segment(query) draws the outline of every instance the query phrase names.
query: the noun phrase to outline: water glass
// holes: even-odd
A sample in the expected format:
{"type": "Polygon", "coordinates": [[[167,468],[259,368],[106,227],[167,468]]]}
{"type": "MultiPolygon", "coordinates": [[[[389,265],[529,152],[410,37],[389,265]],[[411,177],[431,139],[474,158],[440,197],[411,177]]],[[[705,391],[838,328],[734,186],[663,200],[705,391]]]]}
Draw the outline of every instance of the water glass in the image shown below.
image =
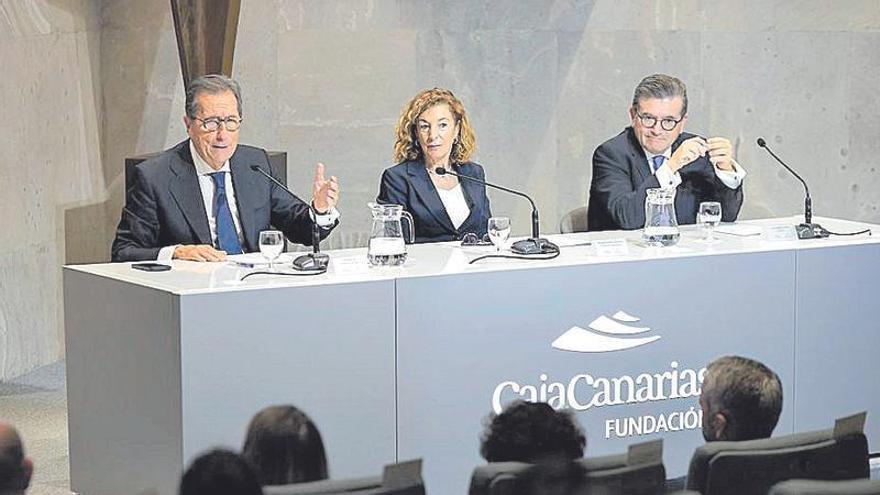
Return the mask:
{"type": "Polygon", "coordinates": [[[270,271],[273,270],[273,263],[280,255],[284,247],[284,238],[282,232],[275,230],[266,230],[260,232],[259,241],[259,245],[260,251],[264,258],[266,258],[269,263],[269,267],[270,271]]]}
{"type": "Polygon", "coordinates": [[[496,250],[500,252],[501,248],[508,239],[511,231],[510,222],[509,218],[505,217],[493,217],[488,220],[488,233],[490,241],[496,246],[496,250]]]}
{"type": "Polygon", "coordinates": [[[713,233],[715,228],[721,220],[722,214],[721,204],[718,202],[700,202],[699,209],[697,215],[697,221],[706,232],[706,237],[700,242],[709,243],[717,242],[714,237],[713,233]]]}

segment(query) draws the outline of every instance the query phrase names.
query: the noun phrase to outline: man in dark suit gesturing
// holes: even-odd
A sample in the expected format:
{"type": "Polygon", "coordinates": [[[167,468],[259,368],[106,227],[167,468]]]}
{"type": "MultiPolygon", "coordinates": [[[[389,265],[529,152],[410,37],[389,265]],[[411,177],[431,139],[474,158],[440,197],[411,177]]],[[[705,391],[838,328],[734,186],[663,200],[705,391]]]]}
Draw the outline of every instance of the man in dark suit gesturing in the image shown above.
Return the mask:
{"type": "Polygon", "coordinates": [[[242,123],[240,87],[233,79],[220,75],[208,75],[192,80],[187,89],[185,122],[189,139],[136,166],[112,248],[112,261],[123,261],[184,259],[198,261],[223,261],[227,254],[259,251],[259,232],[273,227],[279,229],[292,241],[310,245],[313,216],[320,228],[323,239],[337,223],[339,215],[335,208],[340,193],[337,177],[324,178],[324,164],[317,165],[313,187],[312,205],[317,215],[313,215],[308,205],[285,191],[251,168],[254,164],[271,174],[267,153],[262,149],[238,144],[238,131],[242,123]]]}
{"type": "Polygon", "coordinates": [[[685,85],[677,78],[656,73],[643,79],[636,88],[630,110],[631,125],[618,135],[599,146],[594,153],[592,177],[588,209],[588,231],[644,228],[646,190],[652,188],[676,188],[675,206],[678,224],[695,224],[699,203],[705,201],[719,201],[722,206],[722,221],[735,221],[743,201],[742,183],[747,172],[734,161],[732,145],[728,139],[721,137],[706,138],[683,132],[687,117],[687,95],[685,85]]]}

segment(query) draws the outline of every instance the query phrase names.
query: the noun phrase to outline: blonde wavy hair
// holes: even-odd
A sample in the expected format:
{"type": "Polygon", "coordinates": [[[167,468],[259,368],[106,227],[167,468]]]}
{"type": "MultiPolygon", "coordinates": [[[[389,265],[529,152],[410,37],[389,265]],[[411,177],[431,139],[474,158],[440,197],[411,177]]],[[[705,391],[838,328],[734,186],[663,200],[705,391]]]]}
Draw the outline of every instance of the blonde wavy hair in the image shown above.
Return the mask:
{"type": "Polygon", "coordinates": [[[417,122],[422,113],[434,106],[441,104],[447,104],[459,128],[459,133],[450,153],[450,163],[458,164],[467,162],[473,154],[476,148],[475,135],[465,111],[463,104],[448,90],[437,87],[421,91],[404,107],[396,127],[396,141],[394,147],[394,159],[396,163],[407,161],[419,160],[423,158],[423,153],[417,137],[417,122]]]}

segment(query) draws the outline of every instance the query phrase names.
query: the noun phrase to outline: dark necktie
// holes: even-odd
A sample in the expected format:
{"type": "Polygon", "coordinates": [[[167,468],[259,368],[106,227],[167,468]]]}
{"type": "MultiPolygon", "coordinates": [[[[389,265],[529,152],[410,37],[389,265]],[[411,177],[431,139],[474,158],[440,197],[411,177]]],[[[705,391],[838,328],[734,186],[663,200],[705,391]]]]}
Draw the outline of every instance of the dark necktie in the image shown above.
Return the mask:
{"type": "Polygon", "coordinates": [[[653,157],[652,156],[653,168],[654,172],[656,172],[663,164],[666,158],[664,155],[657,155],[653,157]]]}
{"type": "Polygon", "coordinates": [[[226,172],[217,172],[210,174],[215,184],[214,197],[214,215],[216,228],[218,248],[224,251],[228,254],[239,254],[243,252],[236,231],[228,201],[225,189],[225,176],[226,172]]]}

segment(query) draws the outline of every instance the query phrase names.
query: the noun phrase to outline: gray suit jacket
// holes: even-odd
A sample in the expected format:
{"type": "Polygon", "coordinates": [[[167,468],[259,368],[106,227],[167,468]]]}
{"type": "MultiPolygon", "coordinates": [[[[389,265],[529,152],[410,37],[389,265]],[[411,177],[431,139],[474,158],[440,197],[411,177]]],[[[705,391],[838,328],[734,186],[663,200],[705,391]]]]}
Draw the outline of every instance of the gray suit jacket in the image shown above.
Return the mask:
{"type": "MultiPolygon", "coordinates": [[[[161,247],[179,244],[213,244],[195,167],[190,152],[188,140],[136,166],[112,248],[112,262],[156,259],[161,247]]],[[[311,244],[311,221],[308,205],[298,198],[294,197],[249,167],[254,164],[271,173],[268,157],[264,150],[239,144],[230,161],[231,174],[244,241],[242,247],[245,252],[259,251],[259,232],[273,227],[282,231],[291,241],[307,245],[311,244]]],[[[329,234],[331,229],[321,229],[322,238],[329,234]]]]}

